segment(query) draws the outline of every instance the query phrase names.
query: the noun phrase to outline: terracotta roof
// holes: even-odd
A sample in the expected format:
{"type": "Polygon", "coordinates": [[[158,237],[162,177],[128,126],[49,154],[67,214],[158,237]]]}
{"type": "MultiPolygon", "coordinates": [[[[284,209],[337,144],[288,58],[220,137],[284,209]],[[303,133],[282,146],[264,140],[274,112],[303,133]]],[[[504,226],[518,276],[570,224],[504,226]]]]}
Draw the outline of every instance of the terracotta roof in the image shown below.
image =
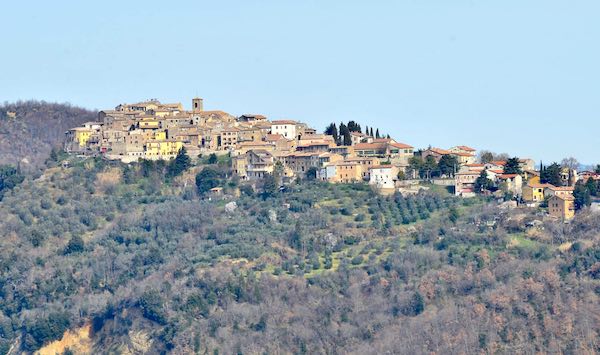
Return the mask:
{"type": "Polygon", "coordinates": [[[501,174],[497,176],[502,179],[507,179],[514,178],[519,175],[517,174],[501,174]]]}
{"type": "Polygon", "coordinates": [[[275,141],[280,140],[285,138],[280,134],[267,134],[265,138],[266,141],[275,141]]]}
{"type": "Polygon", "coordinates": [[[575,200],[574,196],[570,195],[555,195],[550,198],[556,198],[567,201],[573,201],[575,200]]]}
{"type": "Polygon", "coordinates": [[[551,185],[547,188],[554,191],[574,191],[574,187],[568,186],[561,186],[559,187],[551,185]]]}
{"type": "Polygon", "coordinates": [[[388,143],[392,142],[392,139],[390,138],[375,138],[377,139],[373,139],[373,143],[388,143]]]}
{"type": "Polygon", "coordinates": [[[449,153],[452,155],[461,156],[473,157],[474,155],[471,153],[454,152],[449,153]]]}
{"type": "Polygon", "coordinates": [[[396,148],[402,149],[406,149],[413,148],[413,147],[407,144],[396,142],[395,143],[391,143],[390,145],[396,148]]]}
{"type": "Polygon", "coordinates": [[[446,155],[451,153],[450,151],[439,148],[437,148],[433,147],[426,150],[426,151],[430,151],[435,153],[438,154],[442,155],[446,155]]]}
{"type": "Polygon", "coordinates": [[[385,149],[386,147],[386,143],[380,143],[382,142],[377,143],[373,142],[374,143],[359,143],[355,145],[355,150],[360,150],[379,149],[385,149]]]}
{"type": "Polygon", "coordinates": [[[291,124],[298,124],[298,122],[293,120],[275,120],[270,124],[274,125],[278,124],[282,125],[291,124]]]}
{"type": "Polygon", "coordinates": [[[471,167],[483,167],[486,165],[482,164],[467,164],[464,166],[471,167]]]}
{"type": "Polygon", "coordinates": [[[507,162],[505,161],[491,161],[490,164],[501,166],[503,166],[507,164],[507,162]]]}
{"type": "Polygon", "coordinates": [[[215,110],[211,111],[201,111],[195,114],[202,116],[205,115],[211,115],[226,116],[230,116],[230,114],[220,110],[215,110]]]}
{"type": "Polygon", "coordinates": [[[458,146],[454,147],[465,151],[469,151],[473,152],[477,150],[476,149],[463,145],[458,146]]]}

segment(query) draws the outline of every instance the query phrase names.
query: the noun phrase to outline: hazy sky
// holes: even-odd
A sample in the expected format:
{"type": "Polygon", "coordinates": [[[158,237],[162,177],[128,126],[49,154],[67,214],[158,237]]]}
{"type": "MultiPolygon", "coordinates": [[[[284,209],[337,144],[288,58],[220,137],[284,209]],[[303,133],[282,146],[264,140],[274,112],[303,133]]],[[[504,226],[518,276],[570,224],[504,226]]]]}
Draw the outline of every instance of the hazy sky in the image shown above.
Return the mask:
{"type": "Polygon", "coordinates": [[[110,108],[119,103],[155,98],[165,101],[182,101],[187,108],[193,95],[204,97],[206,109],[222,109],[233,114],[262,113],[272,119],[289,118],[306,122],[321,130],[331,121],[351,120],[378,127],[398,140],[418,147],[437,146],[445,148],[460,144],[549,161],[572,155],[586,163],[600,162],[598,136],[600,122],[600,1],[505,0],[319,1],[290,0],[258,1],[22,1],[0,4],[0,102],[31,98],[70,103],[90,108],[110,108]]]}

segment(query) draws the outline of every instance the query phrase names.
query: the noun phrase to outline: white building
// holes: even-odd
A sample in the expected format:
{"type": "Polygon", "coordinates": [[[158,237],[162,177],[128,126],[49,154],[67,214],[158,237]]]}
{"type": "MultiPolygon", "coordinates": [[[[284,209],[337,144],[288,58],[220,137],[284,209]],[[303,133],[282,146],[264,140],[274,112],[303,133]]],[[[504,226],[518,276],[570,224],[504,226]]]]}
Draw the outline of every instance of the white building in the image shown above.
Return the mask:
{"type": "Polygon", "coordinates": [[[369,184],[375,186],[380,189],[391,189],[395,188],[395,181],[398,175],[398,168],[394,166],[390,165],[378,165],[370,168],[370,177],[369,184]]]}
{"type": "Polygon", "coordinates": [[[297,128],[298,122],[291,120],[275,120],[277,121],[272,121],[271,126],[271,134],[279,134],[289,140],[295,140],[297,137],[297,128]]]}

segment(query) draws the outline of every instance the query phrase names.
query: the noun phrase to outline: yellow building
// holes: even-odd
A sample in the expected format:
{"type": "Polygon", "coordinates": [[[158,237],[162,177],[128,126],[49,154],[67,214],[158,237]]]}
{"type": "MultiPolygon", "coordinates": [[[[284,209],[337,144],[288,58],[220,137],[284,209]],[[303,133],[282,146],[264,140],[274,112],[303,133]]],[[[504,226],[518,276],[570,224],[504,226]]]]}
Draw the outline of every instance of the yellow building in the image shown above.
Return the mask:
{"type": "Polygon", "coordinates": [[[144,118],[138,122],[138,127],[141,129],[156,129],[160,128],[159,121],[153,118],[149,117],[144,118]]]}
{"type": "Polygon", "coordinates": [[[168,140],[166,141],[155,141],[147,142],[145,148],[145,156],[149,159],[167,159],[172,157],[176,155],[183,146],[183,143],[179,141],[174,141],[168,140]]]}
{"type": "Polygon", "coordinates": [[[341,162],[335,164],[337,169],[337,176],[340,182],[347,183],[355,182],[359,182],[363,180],[362,177],[363,173],[362,172],[362,166],[354,162],[341,162]]]}
{"type": "Polygon", "coordinates": [[[568,220],[573,218],[575,214],[575,200],[573,196],[569,195],[555,195],[550,197],[548,201],[548,211],[551,216],[560,218],[564,220],[568,220]]]}
{"type": "Polygon", "coordinates": [[[92,131],[93,130],[82,127],[77,127],[72,130],[74,134],[74,141],[78,143],[80,147],[85,147],[92,133],[92,131]]]}
{"type": "Polygon", "coordinates": [[[544,201],[544,193],[545,189],[553,185],[547,184],[542,184],[530,181],[527,185],[523,187],[522,191],[522,195],[523,199],[527,202],[531,202],[538,203],[544,201]]]}
{"type": "Polygon", "coordinates": [[[164,131],[156,131],[158,132],[154,132],[153,138],[155,139],[153,140],[165,140],[167,139],[166,132],[164,131]]]}

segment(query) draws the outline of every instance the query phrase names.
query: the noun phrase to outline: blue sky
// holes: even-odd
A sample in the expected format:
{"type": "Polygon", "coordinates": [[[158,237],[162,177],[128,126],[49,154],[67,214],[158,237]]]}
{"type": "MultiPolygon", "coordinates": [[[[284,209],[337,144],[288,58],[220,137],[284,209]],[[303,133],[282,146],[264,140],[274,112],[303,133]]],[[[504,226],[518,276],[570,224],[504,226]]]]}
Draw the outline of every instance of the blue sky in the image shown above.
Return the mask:
{"type": "Polygon", "coordinates": [[[351,120],[377,127],[399,140],[418,147],[437,146],[445,148],[460,144],[548,161],[574,156],[584,163],[600,162],[600,155],[591,142],[597,142],[600,125],[600,1],[509,0],[497,1],[456,0],[368,1],[119,1],[107,0],[98,2],[70,1],[14,1],[0,6],[3,15],[0,24],[0,102],[31,98],[70,103],[90,108],[109,108],[121,103],[159,97],[162,101],[182,101],[187,107],[193,95],[204,97],[206,109],[221,109],[235,114],[262,113],[271,118],[298,119],[321,129],[331,121],[351,120]]]}

